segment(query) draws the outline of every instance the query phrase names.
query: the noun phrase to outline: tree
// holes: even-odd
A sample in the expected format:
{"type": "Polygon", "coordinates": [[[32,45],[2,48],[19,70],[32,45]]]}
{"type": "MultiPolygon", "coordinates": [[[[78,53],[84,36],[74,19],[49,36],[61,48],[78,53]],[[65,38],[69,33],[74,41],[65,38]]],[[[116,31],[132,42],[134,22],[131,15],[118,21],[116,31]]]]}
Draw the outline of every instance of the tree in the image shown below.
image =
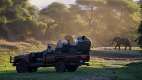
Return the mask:
{"type": "MultiPolygon", "coordinates": [[[[138,38],[138,44],[142,49],[142,22],[141,20],[138,30],[139,35],[138,38]]],[[[142,1],[140,4],[141,10],[141,14],[142,12],[142,1]]],[[[142,15],[141,16],[142,18],[142,15]]]]}
{"type": "Polygon", "coordinates": [[[38,30],[37,27],[38,29],[38,15],[37,17],[38,12],[36,8],[32,6],[28,3],[28,0],[0,0],[0,33],[3,33],[1,34],[0,35],[1,37],[6,38],[9,40],[25,39],[25,37],[32,36],[34,35],[33,31],[38,30]]]}
{"type": "Polygon", "coordinates": [[[67,34],[75,35],[79,33],[81,32],[83,31],[81,31],[85,24],[83,23],[85,22],[82,22],[81,16],[77,13],[74,11],[72,7],[68,7],[63,4],[55,2],[56,3],[53,3],[46,8],[45,8],[42,10],[41,11],[42,16],[45,16],[43,17],[48,18],[43,20],[46,20],[47,22],[47,26],[48,24],[49,26],[50,24],[50,28],[48,25],[48,28],[47,30],[49,31],[45,31],[47,32],[45,33],[49,35],[47,36],[48,38],[52,36],[52,40],[54,38],[55,40],[55,38],[57,39],[58,37],[62,37],[67,34]],[[53,22],[49,22],[49,18],[50,19],[54,22],[52,23],[53,22]],[[79,31],[80,28],[80,32],[79,31]]]}
{"type": "Polygon", "coordinates": [[[102,44],[106,44],[105,40],[106,41],[116,36],[121,36],[125,37],[134,38],[136,37],[136,31],[138,27],[137,27],[140,20],[139,5],[137,5],[134,1],[130,0],[77,0],[77,5],[81,7],[81,14],[86,22],[88,22],[88,27],[90,27],[90,32],[89,36],[96,41],[99,45],[102,44]],[[105,34],[106,33],[108,34],[105,34]]]}
{"type": "Polygon", "coordinates": [[[96,9],[96,5],[100,5],[104,3],[104,0],[78,0],[76,1],[78,5],[81,5],[83,10],[85,11],[86,15],[85,15],[89,26],[92,27],[94,23],[95,17],[95,13],[94,13],[96,9]]]}

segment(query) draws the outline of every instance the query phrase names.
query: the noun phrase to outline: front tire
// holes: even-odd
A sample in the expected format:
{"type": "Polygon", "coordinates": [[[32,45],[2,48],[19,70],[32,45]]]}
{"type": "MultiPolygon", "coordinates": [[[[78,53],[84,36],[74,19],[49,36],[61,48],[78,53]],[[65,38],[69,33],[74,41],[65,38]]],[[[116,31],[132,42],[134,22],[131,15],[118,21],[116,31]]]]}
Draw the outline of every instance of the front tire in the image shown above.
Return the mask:
{"type": "Polygon", "coordinates": [[[24,61],[19,61],[16,65],[16,71],[19,73],[24,73],[28,72],[28,66],[26,62],[24,61]]]}

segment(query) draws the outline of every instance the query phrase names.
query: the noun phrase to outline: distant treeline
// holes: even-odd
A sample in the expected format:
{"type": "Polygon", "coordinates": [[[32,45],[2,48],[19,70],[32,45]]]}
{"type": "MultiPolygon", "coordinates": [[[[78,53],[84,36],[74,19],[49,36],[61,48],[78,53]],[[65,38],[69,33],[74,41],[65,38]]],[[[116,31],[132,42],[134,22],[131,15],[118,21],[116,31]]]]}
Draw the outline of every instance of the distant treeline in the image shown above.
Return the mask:
{"type": "Polygon", "coordinates": [[[42,41],[46,41],[55,40],[59,39],[68,34],[76,36],[81,35],[86,35],[90,37],[92,41],[96,45],[106,45],[113,37],[118,36],[129,37],[130,39],[134,39],[136,38],[138,34],[137,35],[138,26],[141,20],[140,7],[137,3],[132,0],[76,0],[76,4],[72,4],[68,6],[64,4],[55,2],[51,4],[47,7],[43,9],[40,10],[33,6],[27,1],[29,0],[0,0],[0,38],[1,38],[14,41],[23,41],[32,38],[42,41]]]}

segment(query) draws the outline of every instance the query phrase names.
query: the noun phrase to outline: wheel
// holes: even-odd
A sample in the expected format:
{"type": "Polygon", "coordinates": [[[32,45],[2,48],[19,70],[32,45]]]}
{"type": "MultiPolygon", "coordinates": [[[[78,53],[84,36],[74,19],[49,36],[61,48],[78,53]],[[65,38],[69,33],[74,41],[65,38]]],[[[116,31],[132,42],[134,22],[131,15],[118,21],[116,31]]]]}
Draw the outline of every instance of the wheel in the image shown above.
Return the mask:
{"type": "Polygon", "coordinates": [[[19,73],[23,73],[28,72],[28,66],[26,62],[24,61],[19,61],[16,66],[16,71],[19,73]]]}
{"type": "Polygon", "coordinates": [[[29,67],[28,70],[28,72],[37,72],[37,67],[29,67]]]}
{"type": "Polygon", "coordinates": [[[78,66],[79,65],[66,65],[66,68],[68,72],[75,72],[77,70],[78,66]]]}
{"type": "Polygon", "coordinates": [[[55,66],[56,73],[57,72],[65,72],[66,68],[65,64],[62,62],[57,62],[55,66]]]}

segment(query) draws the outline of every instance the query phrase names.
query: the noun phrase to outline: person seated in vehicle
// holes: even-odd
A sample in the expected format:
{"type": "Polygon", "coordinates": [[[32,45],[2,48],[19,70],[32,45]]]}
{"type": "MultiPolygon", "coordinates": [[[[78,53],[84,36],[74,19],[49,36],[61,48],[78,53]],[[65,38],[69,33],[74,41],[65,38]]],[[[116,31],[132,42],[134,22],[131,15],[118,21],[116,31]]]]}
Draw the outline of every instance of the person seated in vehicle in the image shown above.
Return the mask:
{"type": "Polygon", "coordinates": [[[55,50],[52,46],[51,44],[48,44],[47,48],[44,52],[43,50],[43,56],[45,56],[49,54],[53,54],[55,51],[55,50]]]}
{"type": "Polygon", "coordinates": [[[89,53],[91,46],[91,41],[85,36],[80,36],[82,37],[78,37],[76,42],[77,50],[78,51],[84,54],[89,54],[89,53]]]}
{"type": "Polygon", "coordinates": [[[47,52],[50,53],[54,53],[55,49],[52,47],[53,46],[49,44],[48,47],[47,52]]]}
{"type": "Polygon", "coordinates": [[[75,43],[73,37],[69,35],[66,35],[64,38],[64,40],[60,40],[57,42],[56,51],[58,52],[67,53],[71,51],[72,51],[73,47],[74,45],[75,47],[75,43]]]}
{"type": "Polygon", "coordinates": [[[58,53],[59,53],[63,52],[64,48],[68,43],[66,39],[62,40],[58,40],[55,51],[58,53]]]}
{"type": "Polygon", "coordinates": [[[56,47],[56,51],[59,52],[61,52],[62,46],[63,48],[63,44],[62,40],[58,40],[56,47]]]}
{"type": "Polygon", "coordinates": [[[68,52],[70,53],[72,53],[76,52],[76,44],[74,38],[71,36],[69,35],[65,37],[68,42],[68,52]]]}
{"type": "Polygon", "coordinates": [[[66,35],[64,38],[63,42],[62,40],[63,45],[61,50],[62,50],[63,53],[68,53],[69,51],[70,46],[70,42],[71,36],[70,35],[66,35]]]}

